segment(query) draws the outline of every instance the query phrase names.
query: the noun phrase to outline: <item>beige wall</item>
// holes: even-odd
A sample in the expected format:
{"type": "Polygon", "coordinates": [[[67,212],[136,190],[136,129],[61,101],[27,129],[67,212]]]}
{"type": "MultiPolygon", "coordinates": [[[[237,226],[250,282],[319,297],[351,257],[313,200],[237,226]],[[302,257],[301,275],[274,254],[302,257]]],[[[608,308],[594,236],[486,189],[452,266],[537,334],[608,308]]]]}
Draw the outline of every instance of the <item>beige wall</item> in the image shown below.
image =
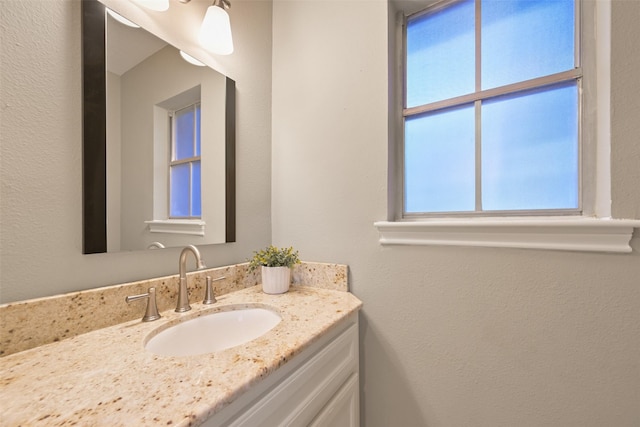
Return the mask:
{"type": "MultiPolygon", "coordinates": [[[[82,255],[81,154],[82,132],[80,45],[80,0],[2,0],[0,7],[2,35],[0,100],[1,104],[0,227],[0,302],[7,302],[176,273],[180,248],[162,250],[90,255],[82,255]]],[[[226,57],[206,57],[206,62],[237,82],[237,243],[202,247],[201,251],[209,267],[244,261],[256,249],[270,243],[270,187],[271,3],[267,1],[236,1],[230,12],[232,22],[243,22],[233,27],[236,54],[226,57]]],[[[180,32],[181,26],[194,30],[210,2],[194,1],[185,6],[173,1],[167,14],[148,13],[129,2],[105,0],[122,8],[129,7],[141,24],[154,24],[152,17],[159,16],[171,23],[160,28],[181,48],[200,54],[192,32],[180,32]]]]}
{"type": "Polygon", "coordinates": [[[640,18],[640,2],[636,1],[615,0],[612,12],[612,41],[613,47],[611,55],[613,64],[612,71],[612,128],[612,181],[613,215],[620,217],[640,218],[640,119],[640,84],[638,80],[640,69],[640,56],[637,49],[640,38],[639,24],[640,18]]]}
{"type": "MultiPolygon", "coordinates": [[[[632,255],[618,255],[506,249],[438,247],[381,247],[373,222],[387,217],[387,6],[385,1],[275,1],[273,20],[273,240],[276,245],[295,245],[305,259],[349,263],[351,289],[364,303],[361,332],[361,397],[363,426],[369,427],[406,426],[519,426],[605,426],[640,426],[640,240],[636,229],[632,255]]],[[[640,38],[640,1],[615,1],[613,8],[613,80],[612,109],[614,214],[640,219],[638,90],[640,65],[634,48],[640,38]]]]}

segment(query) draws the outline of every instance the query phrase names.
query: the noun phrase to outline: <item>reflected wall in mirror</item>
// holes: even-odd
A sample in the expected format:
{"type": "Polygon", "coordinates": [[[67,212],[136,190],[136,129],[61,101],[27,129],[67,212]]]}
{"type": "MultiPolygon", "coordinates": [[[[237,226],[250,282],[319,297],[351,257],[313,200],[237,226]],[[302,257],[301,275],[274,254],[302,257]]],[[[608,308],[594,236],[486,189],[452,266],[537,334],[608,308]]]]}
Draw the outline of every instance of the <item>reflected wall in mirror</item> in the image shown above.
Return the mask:
{"type": "Polygon", "coordinates": [[[83,0],[84,149],[83,153],[84,253],[140,250],[149,248],[232,242],[235,238],[235,82],[205,66],[196,66],[185,61],[176,48],[141,28],[131,28],[106,15],[104,6],[96,0],[83,0]],[[183,147],[190,146],[191,150],[187,155],[183,147]]]}

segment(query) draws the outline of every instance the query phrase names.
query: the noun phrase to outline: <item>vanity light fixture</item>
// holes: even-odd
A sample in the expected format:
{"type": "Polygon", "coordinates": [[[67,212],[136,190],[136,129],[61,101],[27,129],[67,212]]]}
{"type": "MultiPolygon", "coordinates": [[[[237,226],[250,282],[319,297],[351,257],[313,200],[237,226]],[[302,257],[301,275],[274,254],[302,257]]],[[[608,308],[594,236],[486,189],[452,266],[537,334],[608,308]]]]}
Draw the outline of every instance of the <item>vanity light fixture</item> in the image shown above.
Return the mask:
{"type": "Polygon", "coordinates": [[[215,54],[226,55],[233,53],[233,43],[229,16],[226,10],[230,8],[230,0],[214,0],[213,4],[208,8],[200,28],[199,37],[199,41],[202,46],[209,51],[215,54]]]}
{"type": "MultiPolygon", "coordinates": [[[[229,15],[227,11],[230,7],[230,0],[213,0],[213,4],[208,7],[201,25],[198,38],[200,43],[204,48],[212,53],[220,55],[229,55],[234,51],[229,15]]],[[[135,2],[149,9],[156,11],[166,11],[169,7],[169,0],[132,0],[135,2]]],[[[192,0],[177,0],[181,3],[186,4],[192,0]]]]}
{"type": "Polygon", "coordinates": [[[106,8],[107,13],[111,16],[117,21],[127,26],[134,28],[140,28],[140,26],[125,18],[121,15],[108,8],[106,8]]]}
{"type": "Polygon", "coordinates": [[[168,10],[169,6],[169,0],[134,0],[134,2],[139,4],[144,7],[151,10],[158,11],[164,11],[168,10]]]}
{"type": "Polygon", "coordinates": [[[180,49],[180,54],[183,59],[192,65],[201,66],[203,67],[207,65],[205,64],[188,54],[181,50],[180,49]]]}

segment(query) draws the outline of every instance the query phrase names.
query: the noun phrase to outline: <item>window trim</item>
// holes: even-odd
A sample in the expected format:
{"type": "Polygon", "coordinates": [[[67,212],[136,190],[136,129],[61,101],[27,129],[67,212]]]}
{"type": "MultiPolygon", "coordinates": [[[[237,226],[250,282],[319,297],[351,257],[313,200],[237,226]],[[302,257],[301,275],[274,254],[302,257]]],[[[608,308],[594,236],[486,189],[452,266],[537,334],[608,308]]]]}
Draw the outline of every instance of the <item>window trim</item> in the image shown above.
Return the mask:
{"type": "Polygon", "coordinates": [[[149,232],[154,233],[176,234],[200,236],[205,236],[206,222],[200,219],[168,219],[166,220],[156,220],[144,221],[148,226],[149,232]]]}
{"type": "Polygon", "coordinates": [[[622,220],[574,217],[518,218],[475,218],[427,220],[398,222],[390,221],[379,221],[374,223],[380,234],[379,242],[383,245],[432,245],[543,249],[574,251],[628,253],[632,251],[630,244],[634,228],[640,228],[640,220],[622,220]]]}
{"type": "Polygon", "coordinates": [[[389,119],[389,192],[387,220],[373,223],[379,233],[379,242],[383,245],[432,245],[539,249],[596,252],[627,253],[632,251],[630,243],[635,228],[640,228],[640,220],[611,219],[610,123],[610,80],[611,0],[603,0],[590,7],[579,6],[582,16],[581,22],[596,22],[598,35],[581,33],[582,64],[584,75],[597,73],[597,78],[587,82],[588,90],[595,91],[602,96],[586,98],[582,107],[593,111],[593,123],[587,127],[582,144],[581,158],[583,170],[581,195],[583,206],[582,215],[521,217],[480,216],[425,218],[402,218],[404,189],[402,161],[403,152],[402,140],[403,70],[392,64],[402,64],[404,52],[402,34],[405,14],[399,11],[396,16],[395,25],[390,25],[390,78],[395,89],[390,95],[391,112],[389,119]],[[585,47],[592,51],[587,53],[585,47]]]}

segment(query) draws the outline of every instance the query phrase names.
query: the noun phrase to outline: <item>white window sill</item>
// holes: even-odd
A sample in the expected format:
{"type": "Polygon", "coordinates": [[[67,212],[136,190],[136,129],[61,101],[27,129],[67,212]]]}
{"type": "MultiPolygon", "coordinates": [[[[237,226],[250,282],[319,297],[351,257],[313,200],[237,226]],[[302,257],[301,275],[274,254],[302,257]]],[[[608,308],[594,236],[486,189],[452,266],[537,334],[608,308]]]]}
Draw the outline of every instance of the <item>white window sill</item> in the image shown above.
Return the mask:
{"type": "Polygon", "coordinates": [[[205,236],[205,222],[201,220],[188,220],[172,219],[170,220],[159,220],[145,221],[151,233],[179,234],[186,235],[190,235],[205,236]]]}
{"type": "Polygon", "coordinates": [[[381,221],[373,223],[380,233],[379,242],[383,245],[440,245],[544,249],[574,251],[627,253],[632,251],[630,244],[634,228],[640,228],[640,220],[602,219],[583,217],[550,217],[546,218],[507,218],[441,219],[397,222],[381,221]]]}

